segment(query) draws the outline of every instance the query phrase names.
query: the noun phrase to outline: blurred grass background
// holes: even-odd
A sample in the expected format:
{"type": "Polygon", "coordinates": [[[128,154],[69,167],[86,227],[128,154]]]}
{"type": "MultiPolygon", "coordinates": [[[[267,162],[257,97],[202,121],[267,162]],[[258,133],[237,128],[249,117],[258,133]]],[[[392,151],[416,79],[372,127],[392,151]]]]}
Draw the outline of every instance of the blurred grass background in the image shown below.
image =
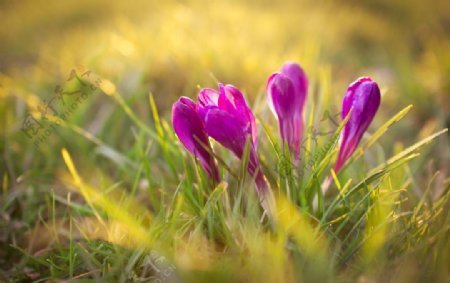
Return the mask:
{"type": "MultiPolygon", "coordinates": [[[[0,1],[0,107],[2,140],[0,146],[2,153],[0,168],[4,205],[0,238],[0,264],[7,266],[20,260],[20,255],[10,249],[9,244],[15,243],[42,218],[50,217],[45,213],[49,200],[45,194],[49,192],[64,195],[64,185],[58,181],[63,165],[60,155],[60,148],[68,148],[81,167],[83,175],[104,185],[119,180],[124,184],[134,184],[134,178],[117,157],[113,166],[110,161],[113,157],[84,137],[66,128],[57,129],[38,149],[19,131],[31,96],[49,100],[55,95],[55,86],[64,84],[72,69],[82,65],[113,83],[124,100],[141,120],[151,125],[152,115],[147,96],[152,91],[161,116],[169,121],[171,104],[181,95],[194,97],[199,87],[214,87],[217,81],[234,84],[243,90],[251,102],[263,98],[267,77],[288,60],[298,61],[305,68],[313,86],[325,78],[331,98],[321,107],[333,113],[339,112],[341,100],[348,84],[360,76],[371,76],[383,89],[382,105],[373,124],[377,127],[406,105],[414,104],[413,111],[381,142],[385,157],[394,151],[394,144],[408,144],[450,124],[450,2],[443,0],[419,1],[357,0],[339,1],[258,1],[254,0],[206,1],[189,0],[183,1],[47,1],[43,3],[24,1],[0,1]]],[[[136,132],[131,120],[106,94],[98,93],[81,105],[70,119],[71,123],[90,133],[132,160],[141,157],[135,155],[136,132]]],[[[422,192],[437,170],[441,171],[435,186],[436,194],[448,189],[449,146],[447,133],[412,167],[417,177],[416,189],[422,192]]],[[[158,157],[159,151],[149,151],[156,172],[166,166],[158,157]]],[[[153,181],[161,187],[167,185],[164,177],[156,175],[153,181]]],[[[313,100],[316,93],[310,93],[313,100]]]]}
{"type": "MultiPolygon", "coordinates": [[[[10,148],[13,159],[23,160],[26,152],[38,159],[43,156],[51,174],[54,170],[52,146],[44,146],[39,153],[25,143],[23,133],[17,130],[27,108],[19,95],[33,95],[47,101],[55,96],[55,87],[64,83],[71,70],[82,65],[114,83],[134,112],[145,121],[150,121],[151,114],[148,103],[142,103],[149,92],[154,93],[157,105],[163,116],[168,117],[170,106],[176,98],[182,95],[194,97],[199,87],[214,87],[217,80],[235,85],[244,90],[251,101],[264,92],[266,79],[287,60],[295,60],[305,67],[313,86],[323,77],[328,77],[331,98],[322,108],[334,113],[339,112],[342,97],[348,84],[360,76],[370,76],[379,83],[384,92],[381,110],[375,121],[375,126],[406,105],[413,104],[415,109],[385,141],[384,148],[389,155],[394,142],[407,143],[419,135],[424,136],[437,129],[448,127],[450,108],[450,4],[446,1],[327,1],[320,4],[308,0],[276,2],[268,1],[178,1],[122,3],[118,1],[70,1],[65,3],[50,1],[42,8],[32,1],[15,2],[3,1],[0,13],[3,24],[0,29],[0,59],[2,108],[4,116],[2,131],[6,137],[21,139],[23,143],[10,148]]],[[[83,110],[77,111],[73,118],[75,124],[96,136],[104,137],[112,147],[125,151],[134,139],[129,131],[129,121],[119,109],[105,97],[100,95],[82,106],[83,110]]],[[[434,168],[446,168],[448,164],[448,143],[444,141],[434,154],[434,168]]],[[[46,142],[59,148],[68,143],[57,135],[51,135],[46,142]]],[[[72,146],[89,146],[89,142],[75,139],[72,146]]],[[[23,164],[18,168],[21,173],[31,165],[23,164]]]]}
{"type": "MultiPolygon", "coordinates": [[[[306,68],[312,78],[323,68],[328,68],[332,78],[331,90],[338,99],[330,104],[336,109],[348,83],[362,75],[370,75],[388,90],[383,99],[383,111],[389,113],[400,104],[415,104],[415,111],[407,132],[413,135],[429,121],[438,119],[442,124],[450,110],[448,105],[450,63],[449,22],[450,4],[446,1],[327,1],[320,4],[306,0],[277,2],[267,1],[178,1],[122,3],[118,1],[70,1],[65,3],[50,1],[43,7],[37,7],[34,1],[24,1],[19,4],[12,1],[3,1],[0,13],[3,24],[0,30],[0,69],[3,75],[12,79],[40,97],[51,96],[55,85],[65,78],[73,67],[81,64],[116,83],[123,95],[129,97],[150,91],[154,92],[158,105],[165,113],[174,98],[181,95],[193,96],[198,86],[213,86],[216,79],[234,84],[245,90],[248,96],[254,97],[263,90],[267,77],[286,60],[296,60],[306,68]]],[[[138,113],[145,115],[146,109],[137,108],[138,113]]]]}

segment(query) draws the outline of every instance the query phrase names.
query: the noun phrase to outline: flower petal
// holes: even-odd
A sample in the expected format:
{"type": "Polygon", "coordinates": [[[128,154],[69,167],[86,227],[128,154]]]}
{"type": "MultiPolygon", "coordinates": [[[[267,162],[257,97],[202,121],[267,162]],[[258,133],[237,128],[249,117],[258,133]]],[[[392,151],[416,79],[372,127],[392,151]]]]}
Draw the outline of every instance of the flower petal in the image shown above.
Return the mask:
{"type": "Polygon", "coordinates": [[[199,93],[198,97],[198,101],[199,105],[203,107],[210,106],[218,106],[219,94],[219,92],[213,89],[207,88],[203,88],[199,93]]]}
{"type": "Polygon", "coordinates": [[[237,124],[235,116],[221,109],[217,108],[209,108],[205,116],[205,129],[208,135],[210,136],[227,148],[240,158],[242,157],[243,151],[248,133],[238,122],[237,124]]]}
{"type": "Polygon", "coordinates": [[[297,63],[288,62],[282,67],[280,72],[272,74],[269,78],[266,90],[267,94],[267,100],[270,108],[279,122],[280,133],[283,141],[287,143],[294,158],[294,162],[298,161],[304,125],[303,111],[307,96],[308,81],[306,75],[301,67],[297,63]]]}
{"type": "Polygon", "coordinates": [[[294,86],[292,82],[289,78],[282,74],[278,73],[273,75],[269,80],[267,87],[267,96],[269,99],[271,107],[274,111],[274,115],[279,119],[285,119],[289,117],[293,117],[295,112],[298,110],[298,105],[294,104],[296,94],[294,86]]]}
{"type": "Polygon", "coordinates": [[[196,111],[196,104],[190,99],[186,97],[181,97],[178,101],[173,104],[172,111],[172,122],[174,130],[179,139],[186,149],[199,159],[200,163],[204,169],[209,175],[214,177],[218,182],[218,170],[215,161],[210,153],[211,149],[208,138],[203,126],[203,123],[198,115],[196,111]]]}
{"type": "Polygon", "coordinates": [[[228,85],[219,84],[219,108],[231,113],[235,116],[235,120],[242,124],[242,125],[251,135],[253,144],[257,147],[257,132],[255,118],[244,97],[240,90],[232,85],[228,84],[228,85]]]}
{"type": "Polygon", "coordinates": [[[303,69],[296,63],[292,62],[287,62],[289,63],[284,64],[280,72],[290,79],[294,86],[296,95],[296,99],[295,104],[300,106],[301,113],[307,97],[308,85],[308,80],[306,75],[303,69]]]}
{"type": "Polygon", "coordinates": [[[350,109],[353,109],[348,122],[344,127],[340,141],[340,148],[338,158],[334,167],[335,171],[338,172],[356,149],[365,132],[371,123],[379,107],[381,98],[378,85],[369,78],[365,77],[358,80],[350,85],[344,98],[342,114],[344,118],[349,113],[350,109]]]}
{"type": "Polygon", "coordinates": [[[372,80],[368,77],[361,77],[351,84],[349,86],[346,94],[343,101],[341,117],[343,121],[349,112],[353,104],[355,91],[359,89],[362,83],[366,82],[370,82],[372,80]]]}
{"type": "MultiPolygon", "coordinates": [[[[208,109],[205,118],[205,129],[209,136],[210,136],[217,141],[223,146],[232,151],[238,158],[242,158],[247,138],[250,134],[247,130],[241,127],[240,123],[236,123],[236,117],[232,114],[221,109],[212,107],[208,109]]],[[[247,170],[251,176],[256,178],[258,191],[262,192],[268,188],[261,171],[258,157],[255,146],[252,142],[250,146],[249,161],[247,170]]]]}

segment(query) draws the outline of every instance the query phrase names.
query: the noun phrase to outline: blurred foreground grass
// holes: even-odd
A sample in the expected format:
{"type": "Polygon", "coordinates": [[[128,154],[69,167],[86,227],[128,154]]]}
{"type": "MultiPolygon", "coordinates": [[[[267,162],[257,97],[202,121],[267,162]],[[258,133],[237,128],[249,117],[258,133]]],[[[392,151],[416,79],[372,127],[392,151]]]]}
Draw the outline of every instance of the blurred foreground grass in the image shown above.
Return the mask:
{"type": "MultiPolygon", "coordinates": [[[[32,1],[5,1],[0,4],[0,87],[1,143],[0,280],[15,281],[84,278],[109,281],[157,280],[201,282],[444,282],[449,280],[448,166],[450,161],[448,136],[445,132],[410,162],[394,170],[369,187],[366,193],[339,208],[331,220],[321,215],[311,215],[282,199],[278,229],[269,226],[252,195],[253,187],[250,182],[232,181],[212,189],[191,158],[181,151],[170,128],[170,105],[181,95],[194,97],[200,86],[214,87],[217,81],[233,84],[244,90],[261,121],[271,123],[270,129],[276,137],[278,132],[264,104],[264,90],[267,77],[287,60],[297,61],[305,68],[311,80],[309,112],[314,114],[314,128],[334,130],[332,123],[321,120],[325,110],[337,114],[347,85],[359,76],[370,75],[383,89],[382,105],[371,129],[371,134],[396,113],[411,103],[415,107],[388,131],[341,180],[343,188],[351,177],[354,185],[363,180],[371,169],[408,146],[448,126],[450,107],[450,5],[448,1],[328,1],[318,4],[314,1],[192,1],[174,1],[48,1],[45,5],[32,1]],[[68,119],[37,144],[21,130],[28,111],[39,113],[39,105],[55,98],[61,88],[75,91],[83,87],[89,95],[71,111],[69,101],[57,110],[67,113],[68,119]],[[150,109],[149,92],[154,96],[156,107],[150,109]]],[[[270,172],[270,164],[277,164],[261,126],[262,158],[270,175],[276,180],[278,171],[270,172]]],[[[239,166],[235,159],[219,151],[234,168],[239,166]]],[[[322,146],[328,137],[320,137],[322,146]]]]}

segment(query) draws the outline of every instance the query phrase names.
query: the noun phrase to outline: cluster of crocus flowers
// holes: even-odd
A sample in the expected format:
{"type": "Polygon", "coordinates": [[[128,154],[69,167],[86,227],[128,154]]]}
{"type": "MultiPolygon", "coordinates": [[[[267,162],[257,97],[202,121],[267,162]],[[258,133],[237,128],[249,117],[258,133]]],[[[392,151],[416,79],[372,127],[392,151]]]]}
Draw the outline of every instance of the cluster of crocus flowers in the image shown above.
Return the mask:
{"type": "MultiPolygon", "coordinates": [[[[257,152],[257,132],[254,115],[248,106],[240,90],[231,85],[219,84],[218,90],[204,88],[199,93],[197,103],[186,97],[182,97],[173,105],[172,118],[174,130],[183,145],[197,158],[204,169],[217,183],[220,179],[219,174],[209,141],[209,137],[215,140],[223,146],[233,152],[238,158],[242,158],[247,141],[251,142],[250,147],[248,169],[249,174],[254,177],[260,197],[270,190],[268,186],[260,167],[257,152]]],[[[290,62],[282,66],[280,71],[273,74],[269,77],[266,90],[268,104],[279,124],[279,130],[283,144],[287,145],[295,165],[299,163],[304,124],[304,111],[308,89],[308,80],[304,71],[298,64],[290,62]]],[[[377,84],[367,77],[362,77],[350,85],[344,98],[342,108],[342,120],[351,115],[341,133],[338,156],[333,168],[335,172],[339,172],[356,149],[364,133],[372,121],[380,104],[380,91],[377,84]]]]}
{"type": "MultiPolygon", "coordinates": [[[[289,62],[284,65],[279,72],[274,73],[269,77],[266,91],[268,104],[274,115],[278,121],[280,134],[283,142],[287,144],[292,155],[295,163],[298,162],[303,132],[304,124],[303,112],[305,103],[307,98],[308,82],[307,76],[303,70],[298,64],[289,62]]],[[[348,121],[344,127],[340,139],[340,146],[337,160],[333,168],[335,172],[339,172],[344,164],[350,157],[356,149],[364,133],[367,129],[372,121],[377,111],[380,104],[380,91],[378,85],[368,77],[361,77],[350,85],[344,98],[342,108],[342,121],[352,111],[348,121]]]]}
{"type": "Polygon", "coordinates": [[[175,132],[182,143],[200,162],[205,171],[218,182],[219,178],[216,165],[208,139],[210,137],[235,154],[238,158],[242,158],[247,140],[250,142],[250,147],[248,167],[248,171],[251,176],[255,178],[257,189],[261,197],[268,188],[263,174],[261,170],[257,153],[257,133],[254,115],[248,106],[241,91],[232,85],[227,85],[219,84],[219,90],[205,88],[201,90],[196,103],[187,98],[182,97],[173,105],[172,116],[172,121],[175,132]]]}

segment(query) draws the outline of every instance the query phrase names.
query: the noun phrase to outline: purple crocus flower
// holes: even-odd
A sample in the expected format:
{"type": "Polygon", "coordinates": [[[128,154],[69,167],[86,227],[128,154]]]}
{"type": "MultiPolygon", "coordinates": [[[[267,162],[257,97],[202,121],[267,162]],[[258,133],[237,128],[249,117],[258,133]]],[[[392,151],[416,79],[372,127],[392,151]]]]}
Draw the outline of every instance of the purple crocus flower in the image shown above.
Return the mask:
{"type": "Polygon", "coordinates": [[[356,149],[364,133],[367,129],[372,121],[379,107],[381,98],[379,88],[376,82],[372,81],[369,77],[362,77],[354,82],[348,87],[347,92],[343,100],[341,119],[344,120],[352,108],[351,116],[341,132],[339,154],[336,162],[333,168],[335,172],[339,172],[342,167],[356,149]]]}
{"type": "Polygon", "coordinates": [[[186,97],[181,97],[178,101],[173,104],[172,111],[172,122],[174,130],[181,142],[189,152],[191,152],[199,161],[204,170],[217,182],[219,181],[219,177],[217,165],[214,158],[210,153],[212,151],[202,120],[201,120],[197,111],[195,102],[186,97]]]}
{"type": "Polygon", "coordinates": [[[294,158],[294,162],[298,162],[304,124],[303,115],[304,106],[307,96],[308,82],[306,74],[298,64],[290,62],[284,65],[279,72],[273,74],[269,77],[266,90],[268,103],[270,108],[279,122],[279,126],[280,132],[283,142],[286,142],[294,158]]]}
{"type": "Polygon", "coordinates": [[[255,179],[258,191],[260,195],[267,190],[267,184],[261,171],[256,150],[257,146],[257,133],[255,119],[242,94],[237,88],[231,85],[227,85],[219,84],[219,90],[204,88],[199,92],[197,107],[199,115],[204,122],[205,130],[208,135],[233,152],[238,158],[242,158],[247,138],[251,138],[249,158],[248,171],[255,179]]]}

